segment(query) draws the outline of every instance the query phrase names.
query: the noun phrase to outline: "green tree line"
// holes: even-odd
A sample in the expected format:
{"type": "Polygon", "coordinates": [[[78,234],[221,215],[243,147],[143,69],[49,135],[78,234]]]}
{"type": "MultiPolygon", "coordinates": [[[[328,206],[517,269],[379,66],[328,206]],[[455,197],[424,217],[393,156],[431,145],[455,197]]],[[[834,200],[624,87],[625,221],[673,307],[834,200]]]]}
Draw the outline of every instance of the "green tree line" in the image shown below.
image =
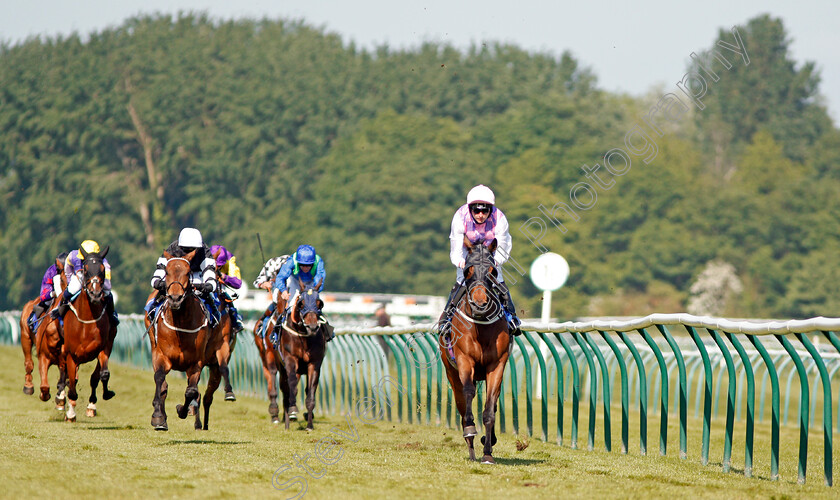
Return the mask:
{"type": "MultiPolygon", "coordinates": [[[[157,257],[183,226],[199,227],[209,244],[224,244],[236,254],[246,281],[252,281],[263,263],[255,234],[260,233],[267,257],[292,251],[303,242],[313,244],[328,264],[328,291],[447,294],[455,273],[448,259],[449,222],[471,186],[481,182],[492,187],[511,224],[515,260],[526,268],[540,252],[518,228],[545,206],[567,198],[570,188],[585,179],[581,166],[598,164],[664,93],[635,98],[599,90],[596,76],[572,55],[529,52],[510,44],[488,43],[461,50],[434,42],[406,50],[361,50],[332,34],[295,20],[213,21],[201,14],[140,17],[87,37],[37,38],[0,48],[0,244],[7,263],[0,268],[0,309],[15,309],[36,295],[42,273],[58,252],[76,248],[84,238],[109,246],[119,312],[140,312],[157,257]]],[[[555,313],[563,317],[685,311],[691,288],[710,261],[731,263],[742,286],[719,313],[742,316],[784,316],[837,315],[838,272],[832,258],[840,244],[840,135],[822,105],[815,64],[792,61],[782,20],[762,15],[739,27],[751,63],[718,70],[721,80],[709,86],[706,109],[690,111],[657,139],[658,155],[648,164],[639,161],[563,232],[550,229],[542,244],[567,258],[572,270],[568,285],[555,295],[555,313]]],[[[514,297],[524,316],[539,316],[540,295],[527,278],[509,270],[514,297]]],[[[732,33],[721,29],[717,40],[732,42],[732,33]]]]}

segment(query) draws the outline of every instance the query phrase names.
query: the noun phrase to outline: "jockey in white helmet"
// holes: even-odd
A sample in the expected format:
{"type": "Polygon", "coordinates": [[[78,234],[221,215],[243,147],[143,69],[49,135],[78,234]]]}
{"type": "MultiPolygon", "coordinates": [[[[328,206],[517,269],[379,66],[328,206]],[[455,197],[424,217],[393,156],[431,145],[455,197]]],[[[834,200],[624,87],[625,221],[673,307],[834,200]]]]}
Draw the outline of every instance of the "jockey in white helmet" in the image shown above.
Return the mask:
{"type": "Polygon", "coordinates": [[[509,291],[504,282],[502,267],[510,255],[512,244],[508,222],[503,212],[495,206],[495,196],[492,190],[484,185],[477,185],[470,190],[467,196],[467,202],[458,209],[452,219],[450,237],[450,260],[456,268],[456,282],[451,291],[442,317],[444,324],[448,324],[455,309],[465,290],[463,286],[465,259],[468,252],[464,245],[465,236],[471,243],[482,243],[489,246],[495,238],[497,246],[494,256],[498,273],[497,280],[501,286],[501,297],[507,313],[510,333],[518,336],[521,332],[519,328],[520,322],[516,315],[516,311],[509,291]]]}

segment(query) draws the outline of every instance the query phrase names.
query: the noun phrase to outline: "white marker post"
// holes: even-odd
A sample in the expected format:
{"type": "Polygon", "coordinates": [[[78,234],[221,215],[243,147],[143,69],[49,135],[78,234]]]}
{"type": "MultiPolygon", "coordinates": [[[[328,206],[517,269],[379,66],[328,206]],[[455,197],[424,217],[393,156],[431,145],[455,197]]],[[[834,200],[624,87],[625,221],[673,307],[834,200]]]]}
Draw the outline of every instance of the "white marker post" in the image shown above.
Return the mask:
{"type": "MultiPolygon", "coordinates": [[[[543,299],[541,319],[541,323],[548,324],[551,316],[551,308],[552,292],[562,287],[565,283],[569,275],[569,267],[567,261],[561,256],[555,253],[548,252],[543,254],[534,260],[530,269],[530,274],[532,281],[537,288],[543,290],[543,299]]],[[[536,398],[542,399],[542,377],[540,376],[537,382],[536,398]]],[[[549,352],[547,346],[543,345],[540,353],[545,359],[549,352]]]]}

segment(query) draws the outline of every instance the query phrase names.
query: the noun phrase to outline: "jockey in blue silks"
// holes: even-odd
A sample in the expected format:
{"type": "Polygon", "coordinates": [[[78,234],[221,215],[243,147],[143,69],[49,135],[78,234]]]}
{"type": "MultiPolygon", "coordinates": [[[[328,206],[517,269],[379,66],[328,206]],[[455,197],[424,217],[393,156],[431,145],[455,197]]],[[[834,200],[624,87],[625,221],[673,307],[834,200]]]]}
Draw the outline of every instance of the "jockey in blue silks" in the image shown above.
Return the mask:
{"type": "MultiPolygon", "coordinates": [[[[323,260],[311,245],[300,245],[295,252],[281,267],[278,271],[272,289],[272,299],[276,302],[279,294],[286,302],[286,315],[300,292],[300,282],[303,282],[304,286],[312,284],[319,284],[317,292],[323,291],[326,273],[323,260]]],[[[325,328],[329,333],[327,341],[335,337],[331,328],[325,328]]]]}

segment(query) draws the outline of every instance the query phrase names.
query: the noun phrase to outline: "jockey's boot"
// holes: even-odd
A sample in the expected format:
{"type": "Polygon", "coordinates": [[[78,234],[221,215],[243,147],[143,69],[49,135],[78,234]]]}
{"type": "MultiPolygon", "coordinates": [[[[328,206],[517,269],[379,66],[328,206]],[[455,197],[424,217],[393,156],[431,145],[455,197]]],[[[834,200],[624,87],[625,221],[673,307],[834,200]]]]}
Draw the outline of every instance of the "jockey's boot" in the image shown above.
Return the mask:
{"type": "Polygon", "coordinates": [[[466,287],[460,283],[456,283],[451,290],[439,322],[437,332],[438,336],[443,338],[441,345],[445,345],[449,346],[455,342],[451,335],[451,321],[458,304],[463,297],[466,291],[466,287]]]}
{"type": "Polygon", "coordinates": [[[331,325],[329,323],[323,315],[324,314],[319,314],[319,322],[323,323],[325,341],[328,342],[335,338],[334,327],[331,325]]]}
{"type": "Polygon", "coordinates": [[[56,319],[63,318],[69,310],[70,306],[70,301],[71,295],[69,291],[65,289],[60,298],[59,306],[50,312],[51,319],[56,319]]]}
{"type": "Polygon", "coordinates": [[[520,329],[521,322],[516,315],[516,309],[507,286],[504,282],[500,283],[502,289],[505,311],[505,315],[508,325],[509,333],[514,336],[518,336],[522,333],[520,329]]]}
{"type": "Polygon", "coordinates": [[[109,319],[114,326],[118,325],[120,322],[115,307],[113,296],[110,292],[105,294],[105,303],[106,309],[109,315],[109,319]]]}
{"type": "Polygon", "coordinates": [[[216,326],[219,322],[221,318],[218,308],[217,301],[216,297],[211,292],[204,296],[207,307],[207,312],[208,320],[211,326],[216,326]]]}
{"type": "Polygon", "coordinates": [[[48,308],[48,304],[44,302],[38,302],[33,308],[32,314],[28,320],[29,322],[30,331],[34,331],[36,322],[42,317],[48,308]]]}
{"type": "Polygon", "coordinates": [[[228,311],[232,321],[232,328],[234,335],[245,328],[242,322],[242,317],[234,306],[232,301],[227,303],[228,311]]]}

